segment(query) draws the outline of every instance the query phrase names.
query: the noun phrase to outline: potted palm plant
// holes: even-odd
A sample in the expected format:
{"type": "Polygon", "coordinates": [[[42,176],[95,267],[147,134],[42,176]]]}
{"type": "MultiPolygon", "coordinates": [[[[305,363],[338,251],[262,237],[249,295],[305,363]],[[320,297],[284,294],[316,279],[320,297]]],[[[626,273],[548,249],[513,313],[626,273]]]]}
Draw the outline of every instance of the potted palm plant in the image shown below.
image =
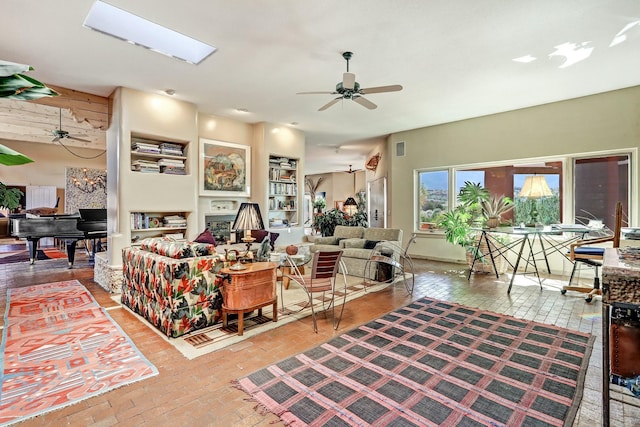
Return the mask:
{"type": "MultiPolygon", "coordinates": [[[[468,266],[474,265],[474,272],[493,272],[492,265],[484,254],[489,253],[484,240],[480,246],[478,229],[485,226],[489,217],[497,216],[498,217],[512,209],[513,203],[507,198],[503,196],[497,197],[492,196],[489,191],[478,183],[466,181],[457,196],[458,204],[454,210],[442,214],[437,225],[444,230],[446,240],[451,243],[463,247],[466,252],[468,266]]],[[[496,259],[496,267],[499,273],[506,271],[506,260],[499,255],[496,259]]],[[[491,243],[500,244],[497,240],[491,243]]]]}
{"type": "Polygon", "coordinates": [[[503,195],[497,197],[495,194],[491,194],[487,200],[482,200],[481,204],[486,226],[489,228],[497,228],[503,221],[502,215],[510,211],[514,208],[514,203],[510,198],[503,195]]]}

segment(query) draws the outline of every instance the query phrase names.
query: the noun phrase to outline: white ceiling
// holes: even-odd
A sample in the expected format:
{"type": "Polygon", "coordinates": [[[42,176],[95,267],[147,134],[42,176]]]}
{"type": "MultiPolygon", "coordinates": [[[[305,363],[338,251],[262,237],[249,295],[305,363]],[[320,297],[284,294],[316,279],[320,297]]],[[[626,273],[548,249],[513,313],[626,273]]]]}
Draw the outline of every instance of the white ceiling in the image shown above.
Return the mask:
{"type": "Polygon", "coordinates": [[[192,0],[181,2],[166,0],[107,0],[113,5],[217,47],[218,51],[197,66],[184,63],[81,27],[93,0],[3,0],[0,33],[0,59],[32,65],[35,69],[30,75],[47,83],[107,97],[117,85],[155,93],[170,88],[175,89],[177,98],[197,104],[200,111],[248,122],[298,123],[296,127],[307,135],[306,173],[315,173],[363,167],[369,141],[396,132],[640,85],[640,23],[627,29],[625,42],[610,47],[615,37],[629,24],[640,21],[639,0],[391,0],[276,0],[192,0]],[[348,50],[355,53],[349,67],[362,87],[402,84],[403,91],[366,95],[379,108],[370,111],[352,101],[342,101],[322,113],[316,110],[332,99],[333,95],[295,95],[303,91],[332,91],[347,69],[341,53],[348,50]],[[590,57],[567,68],[559,68],[567,58],[551,54],[557,46],[570,42],[593,50],[590,57]],[[511,60],[528,54],[539,58],[528,65],[511,60]],[[240,114],[237,109],[246,108],[250,113],[240,114]]]}

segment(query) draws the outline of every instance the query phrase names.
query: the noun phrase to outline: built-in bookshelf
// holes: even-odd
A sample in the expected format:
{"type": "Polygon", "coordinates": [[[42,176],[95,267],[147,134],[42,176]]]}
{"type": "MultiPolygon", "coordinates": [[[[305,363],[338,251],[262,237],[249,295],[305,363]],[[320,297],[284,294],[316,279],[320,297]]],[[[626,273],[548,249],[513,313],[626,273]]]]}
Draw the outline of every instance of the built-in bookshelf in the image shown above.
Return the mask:
{"type": "Polygon", "coordinates": [[[144,238],[151,237],[170,237],[179,240],[185,238],[184,234],[187,228],[187,214],[184,212],[133,212],[130,214],[131,222],[131,234],[132,244],[144,238]]]}
{"type": "Polygon", "coordinates": [[[275,228],[291,226],[298,223],[298,159],[294,159],[271,155],[269,159],[268,206],[268,214],[269,228],[275,228]]]}
{"type": "Polygon", "coordinates": [[[131,170],[136,172],[145,173],[154,173],[174,175],[187,175],[188,173],[186,162],[187,158],[187,144],[179,142],[159,140],[133,135],[131,137],[131,170]]]}

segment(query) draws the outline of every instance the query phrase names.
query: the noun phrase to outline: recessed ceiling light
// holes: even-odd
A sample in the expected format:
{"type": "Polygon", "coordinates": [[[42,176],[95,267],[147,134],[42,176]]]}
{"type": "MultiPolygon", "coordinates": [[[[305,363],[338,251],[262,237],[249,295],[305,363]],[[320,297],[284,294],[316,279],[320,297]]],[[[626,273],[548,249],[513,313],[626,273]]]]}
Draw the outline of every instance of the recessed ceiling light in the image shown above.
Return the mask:
{"type": "Polygon", "coordinates": [[[514,62],[529,63],[534,61],[538,58],[536,58],[531,55],[526,55],[521,57],[512,59],[514,62]]]}
{"type": "Polygon", "coordinates": [[[177,92],[173,89],[166,89],[165,92],[168,95],[172,96],[177,92]]]}
{"type": "Polygon", "coordinates": [[[295,126],[296,126],[300,123],[296,122],[291,122],[290,125],[295,126]]]}
{"type": "Polygon", "coordinates": [[[153,51],[193,64],[198,64],[217,50],[217,48],[162,26],[98,0],[94,3],[85,20],[83,25],[88,28],[146,48],[153,51]]]}
{"type": "Polygon", "coordinates": [[[236,111],[242,113],[247,113],[249,112],[248,109],[244,108],[237,108],[236,111]]]}

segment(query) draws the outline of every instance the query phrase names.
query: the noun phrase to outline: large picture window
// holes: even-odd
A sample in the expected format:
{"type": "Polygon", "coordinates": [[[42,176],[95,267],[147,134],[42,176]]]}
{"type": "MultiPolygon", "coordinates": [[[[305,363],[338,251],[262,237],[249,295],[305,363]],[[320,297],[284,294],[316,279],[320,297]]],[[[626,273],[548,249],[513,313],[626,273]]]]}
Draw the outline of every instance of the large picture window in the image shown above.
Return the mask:
{"type": "Polygon", "coordinates": [[[617,153],[604,156],[569,157],[565,159],[547,159],[538,161],[514,162],[510,164],[481,164],[418,172],[418,228],[425,229],[424,223],[437,223],[439,215],[455,207],[457,194],[465,182],[478,183],[496,196],[506,196],[513,200],[515,208],[503,216],[503,220],[514,225],[548,225],[558,223],[575,223],[588,224],[590,219],[600,220],[611,229],[616,201],[622,201],[625,219],[628,215],[630,181],[631,153],[617,153]],[[572,167],[573,175],[565,177],[566,167],[572,167]],[[571,217],[565,219],[562,212],[571,217]],[[569,188],[564,187],[569,182],[569,188]],[[573,205],[574,211],[569,210],[573,205]]]}
{"type": "Polygon", "coordinates": [[[429,227],[436,222],[440,213],[448,210],[449,202],[449,174],[448,170],[439,170],[435,171],[427,171],[418,173],[419,188],[418,193],[419,228],[424,229],[429,227]]]}
{"type": "Polygon", "coordinates": [[[630,169],[630,154],[624,154],[601,157],[590,157],[578,158],[574,160],[574,214],[577,222],[586,223],[591,220],[602,221],[608,228],[614,229],[615,207],[617,202],[621,201],[623,205],[623,216],[627,218],[628,208],[630,169]]]}

